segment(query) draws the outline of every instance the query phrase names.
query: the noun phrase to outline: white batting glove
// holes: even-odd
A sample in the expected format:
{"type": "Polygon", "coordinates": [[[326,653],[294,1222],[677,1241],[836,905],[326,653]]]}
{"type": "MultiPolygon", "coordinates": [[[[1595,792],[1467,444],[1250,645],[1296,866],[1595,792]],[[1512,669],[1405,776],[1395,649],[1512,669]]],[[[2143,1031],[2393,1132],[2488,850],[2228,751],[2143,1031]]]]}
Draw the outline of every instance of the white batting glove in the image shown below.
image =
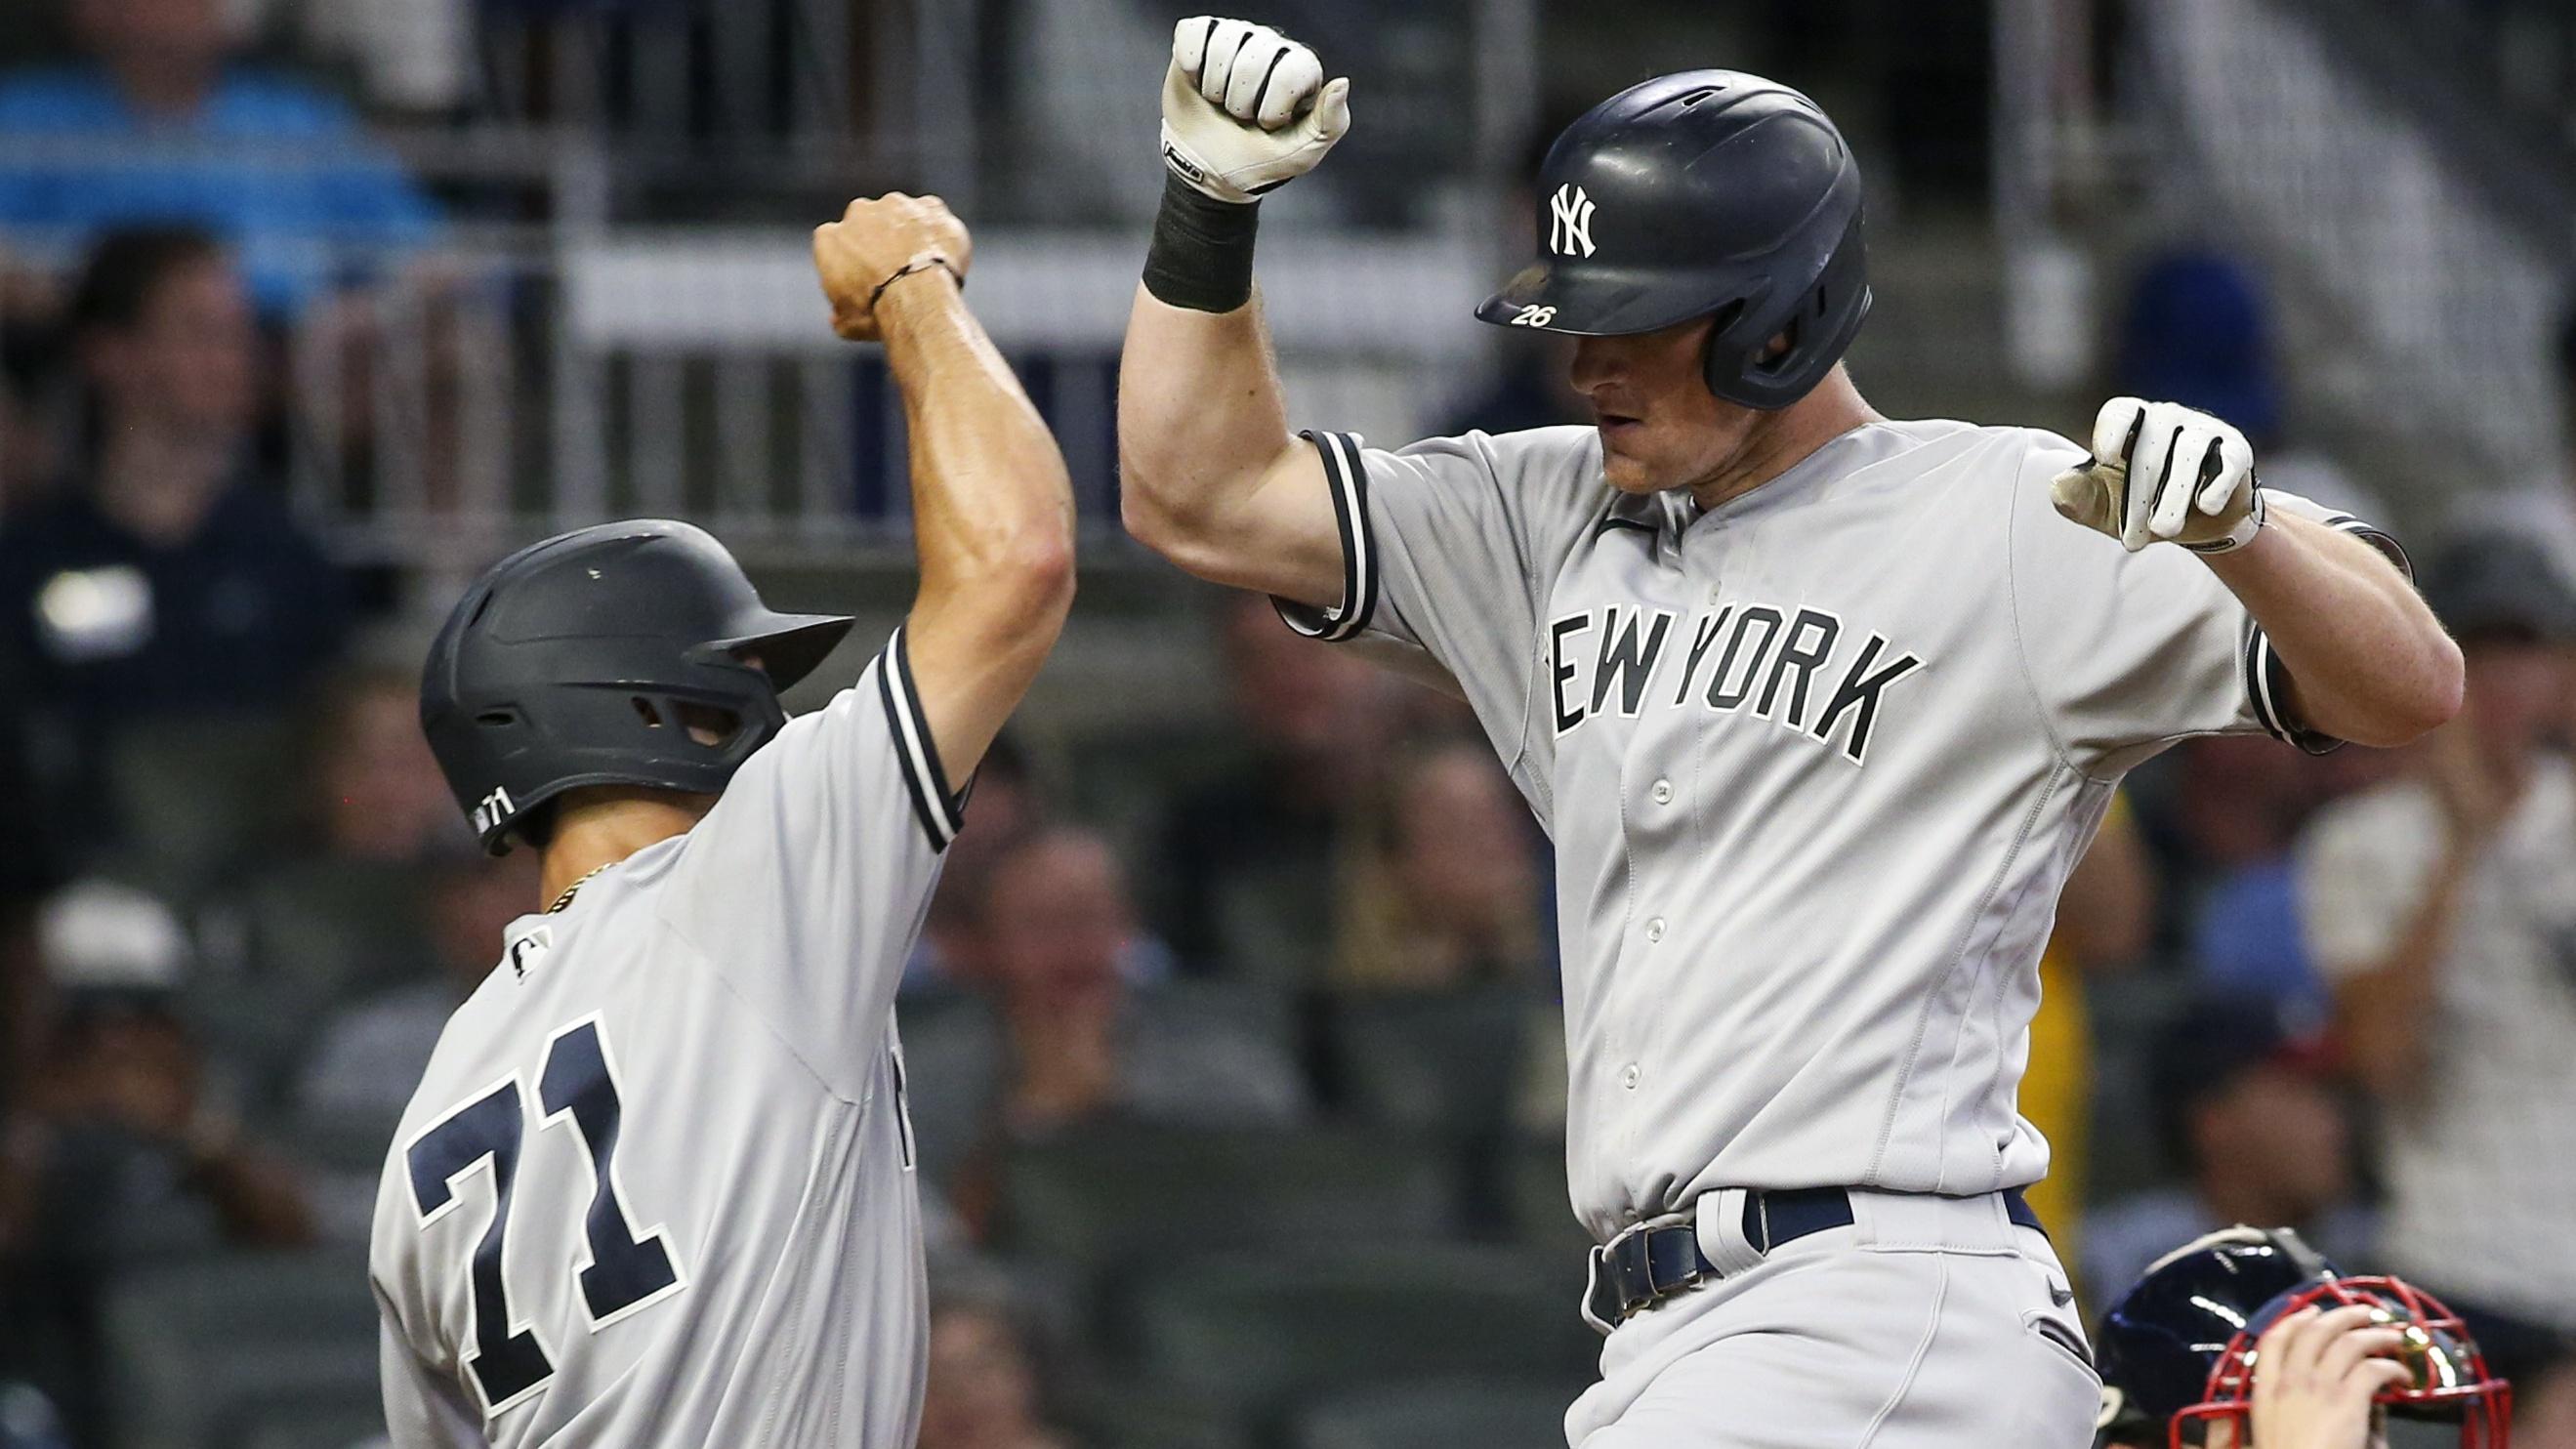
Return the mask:
{"type": "Polygon", "coordinates": [[[1219,201],[1245,203],[1311,170],[1348,129],[1347,78],[1326,81],[1314,51],[1271,28],[1236,19],[1197,15],[1177,23],[1162,97],[1161,152],[1170,169],[1197,190],[1219,201]]]}
{"type": "Polygon", "coordinates": [[[2264,522],[2265,512],[2250,445],[2239,430],[2218,418],[2177,404],[2124,397],[2111,400],[2100,409],[2093,431],[2091,459],[2058,475],[2052,484],[2055,507],[2066,518],[2110,535],[2133,553],[2158,540],[2170,540],[2200,554],[2219,554],[2250,544],[2264,522]]]}

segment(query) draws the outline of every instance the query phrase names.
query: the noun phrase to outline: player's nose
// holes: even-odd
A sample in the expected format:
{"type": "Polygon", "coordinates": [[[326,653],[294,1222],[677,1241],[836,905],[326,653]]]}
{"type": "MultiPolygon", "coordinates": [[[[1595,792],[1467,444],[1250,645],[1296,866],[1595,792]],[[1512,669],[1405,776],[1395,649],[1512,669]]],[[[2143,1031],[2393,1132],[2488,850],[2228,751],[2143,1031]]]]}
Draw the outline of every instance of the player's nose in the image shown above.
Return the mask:
{"type": "Polygon", "coordinates": [[[1577,338],[1569,370],[1569,383],[1578,392],[1588,393],[1617,379],[1625,373],[1621,351],[1615,344],[1621,339],[1585,336],[1577,338]]]}

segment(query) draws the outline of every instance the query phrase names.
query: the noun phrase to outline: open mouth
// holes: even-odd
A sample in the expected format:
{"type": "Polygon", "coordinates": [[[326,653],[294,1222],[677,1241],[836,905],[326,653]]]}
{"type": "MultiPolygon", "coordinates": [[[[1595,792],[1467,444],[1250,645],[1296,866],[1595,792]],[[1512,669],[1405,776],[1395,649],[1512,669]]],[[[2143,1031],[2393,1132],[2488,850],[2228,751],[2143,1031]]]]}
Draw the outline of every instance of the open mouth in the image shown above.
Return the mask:
{"type": "Polygon", "coordinates": [[[1643,426],[1642,419],[1637,416],[1596,408],[1596,425],[1605,438],[1627,436],[1643,426]]]}

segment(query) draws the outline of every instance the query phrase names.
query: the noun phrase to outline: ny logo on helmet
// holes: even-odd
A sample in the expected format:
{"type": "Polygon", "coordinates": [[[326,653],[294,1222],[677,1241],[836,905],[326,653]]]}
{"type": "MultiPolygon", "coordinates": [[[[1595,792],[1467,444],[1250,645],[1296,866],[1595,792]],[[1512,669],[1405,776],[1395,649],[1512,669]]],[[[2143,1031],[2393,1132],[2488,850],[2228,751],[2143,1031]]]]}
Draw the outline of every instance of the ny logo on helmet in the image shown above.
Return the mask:
{"type": "Polygon", "coordinates": [[[472,824],[478,835],[487,832],[502,819],[512,813],[515,805],[505,788],[496,788],[476,804],[472,814],[472,824]]]}
{"type": "Polygon", "coordinates": [[[1596,208],[1580,186],[1560,185],[1551,200],[1550,250],[1569,256],[1577,255],[1590,256],[1596,250],[1588,231],[1596,208]]]}

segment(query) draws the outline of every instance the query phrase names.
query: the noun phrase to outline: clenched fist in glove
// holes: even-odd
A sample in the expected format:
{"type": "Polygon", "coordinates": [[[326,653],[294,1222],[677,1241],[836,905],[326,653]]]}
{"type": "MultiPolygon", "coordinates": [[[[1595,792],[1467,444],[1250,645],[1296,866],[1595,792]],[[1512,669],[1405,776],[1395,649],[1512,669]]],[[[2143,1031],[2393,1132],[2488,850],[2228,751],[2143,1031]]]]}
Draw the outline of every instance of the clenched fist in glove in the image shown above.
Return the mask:
{"type": "Polygon", "coordinates": [[[2092,435],[2092,458],[2058,475],[2052,484],[2055,507],[2066,518],[2114,537],[2133,553],[2162,538],[2203,554],[2225,553],[2250,543],[2264,522],[2264,506],[2249,443],[2238,429],[2213,416],[2177,404],[2124,397],[2108,401],[2099,412],[2092,435]]]}
{"type": "Polygon", "coordinates": [[[1197,191],[1222,202],[1245,203],[1311,170],[1348,129],[1347,79],[1326,80],[1315,52],[1268,27],[1234,19],[1198,15],[1178,22],[1162,97],[1162,153],[1172,172],[1197,191]]]}

